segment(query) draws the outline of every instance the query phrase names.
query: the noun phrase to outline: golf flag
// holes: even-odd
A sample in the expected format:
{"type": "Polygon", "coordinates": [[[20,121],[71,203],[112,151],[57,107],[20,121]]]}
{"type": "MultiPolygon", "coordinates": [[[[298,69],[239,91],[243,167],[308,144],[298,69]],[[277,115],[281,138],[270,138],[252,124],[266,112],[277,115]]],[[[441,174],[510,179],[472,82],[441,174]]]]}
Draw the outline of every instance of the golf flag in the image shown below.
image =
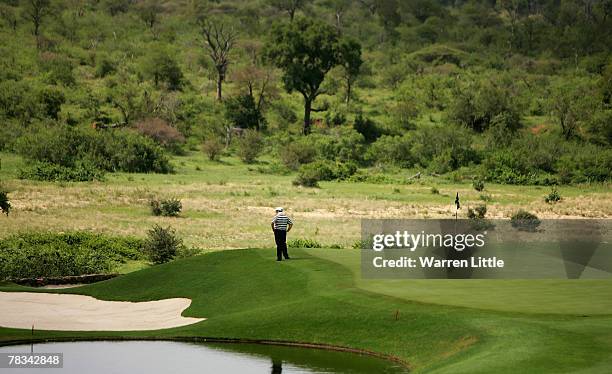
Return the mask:
{"type": "Polygon", "coordinates": [[[456,208],[457,210],[460,209],[460,204],[459,195],[457,191],[455,202],[456,208]]]}

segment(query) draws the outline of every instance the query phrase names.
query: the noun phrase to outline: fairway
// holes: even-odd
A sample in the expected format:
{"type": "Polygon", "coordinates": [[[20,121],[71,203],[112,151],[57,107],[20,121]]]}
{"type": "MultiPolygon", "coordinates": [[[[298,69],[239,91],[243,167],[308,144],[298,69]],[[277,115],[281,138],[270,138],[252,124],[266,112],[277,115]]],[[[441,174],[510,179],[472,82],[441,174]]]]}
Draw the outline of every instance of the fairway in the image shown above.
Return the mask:
{"type": "MultiPolygon", "coordinates": [[[[612,317],[603,315],[590,317],[566,315],[562,313],[543,315],[524,313],[487,311],[480,309],[427,304],[409,300],[408,294],[391,296],[382,295],[371,290],[365,291],[354,280],[354,275],[350,268],[342,264],[342,256],[334,256],[335,250],[292,250],[293,260],[277,263],[272,249],[251,249],[210,253],[134,272],[108,281],[73,289],[65,289],[57,292],[90,295],[103,300],[145,301],[176,297],[192,298],[192,305],[182,314],[187,317],[205,317],[209,319],[193,325],[170,329],[146,332],[70,332],[36,331],[35,338],[100,337],[122,336],[167,338],[198,336],[296,341],[331,344],[373,351],[393,356],[403,360],[416,372],[450,373],[531,372],[535,373],[569,371],[604,373],[612,362],[609,353],[612,348],[612,317]],[[323,259],[323,252],[336,261],[323,259]]],[[[0,334],[3,341],[29,339],[30,331],[2,328],[0,334]]],[[[32,290],[25,287],[5,286],[2,291],[32,290]]],[[[438,292],[438,300],[445,300],[438,292]]]]}

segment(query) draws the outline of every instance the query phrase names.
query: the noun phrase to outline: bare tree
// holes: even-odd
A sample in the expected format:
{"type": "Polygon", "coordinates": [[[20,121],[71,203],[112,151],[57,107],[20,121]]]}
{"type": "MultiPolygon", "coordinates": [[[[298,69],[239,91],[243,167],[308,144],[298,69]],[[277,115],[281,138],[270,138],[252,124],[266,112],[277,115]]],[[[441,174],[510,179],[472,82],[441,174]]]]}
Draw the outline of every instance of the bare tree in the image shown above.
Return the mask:
{"type": "Polygon", "coordinates": [[[219,23],[205,20],[200,23],[204,40],[204,42],[208,50],[211,59],[217,72],[217,100],[222,100],[222,84],[225,79],[226,73],[230,62],[229,57],[230,52],[234,46],[237,36],[237,32],[232,28],[220,22],[219,23]]]}
{"type": "Polygon", "coordinates": [[[39,37],[40,33],[40,28],[42,24],[43,20],[50,12],[50,0],[28,0],[25,2],[24,13],[24,17],[32,22],[34,27],[33,32],[34,36],[39,37]]]}

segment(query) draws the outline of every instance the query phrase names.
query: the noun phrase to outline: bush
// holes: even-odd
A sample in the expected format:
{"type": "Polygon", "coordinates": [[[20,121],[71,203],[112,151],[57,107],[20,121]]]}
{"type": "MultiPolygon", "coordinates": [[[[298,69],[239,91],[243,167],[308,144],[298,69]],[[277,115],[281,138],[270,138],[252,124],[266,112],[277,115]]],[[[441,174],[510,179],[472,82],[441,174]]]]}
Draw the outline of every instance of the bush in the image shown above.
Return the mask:
{"type": "Polygon", "coordinates": [[[453,101],[449,107],[447,113],[449,120],[453,123],[459,124],[470,128],[478,132],[482,132],[486,130],[495,122],[502,124],[510,131],[514,131],[520,127],[520,118],[521,114],[517,100],[517,96],[512,88],[512,83],[501,80],[494,82],[489,80],[485,81],[470,82],[466,87],[462,87],[455,92],[453,101]]]}
{"type": "Polygon", "coordinates": [[[111,272],[119,265],[129,260],[139,260],[144,258],[142,251],[143,241],[139,239],[126,237],[115,237],[85,232],[73,232],[71,233],[23,233],[10,236],[0,240],[0,279],[13,278],[27,278],[80,275],[111,272]]]}
{"type": "Polygon", "coordinates": [[[318,181],[344,180],[347,179],[357,172],[357,167],[354,163],[348,162],[347,163],[339,162],[334,163],[326,160],[319,160],[312,163],[303,165],[300,169],[297,177],[293,182],[294,185],[301,185],[305,187],[318,187],[318,181]]]}
{"type": "Polygon", "coordinates": [[[535,232],[540,224],[541,222],[536,215],[521,209],[517,212],[511,217],[511,225],[515,228],[521,231],[535,232]]]}
{"type": "Polygon", "coordinates": [[[7,191],[0,189],[0,211],[8,216],[11,209],[11,206],[7,191]]]}
{"type": "Polygon", "coordinates": [[[282,121],[286,124],[291,124],[297,122],[298,118],[293,109],[288,105],[287,105],[280,100],[277,100],[272,103],[272,110],[276,112],[282,121]]]}
{"type": "Polygon", "coordinates": [[[605,110],[596,112],[588,123],[586,129],[586,137],[592,143],[604,146],[612,146],[612,109],[605,110]]]}
{"type": "Polygon", "coordinates": [[[315,159],[316,153],[315,147],[308,141],[308,138],[302,138],[291,142],[282,147],[279,151],[279,155],[282,162],[286,167],[292,170],[297,170],[301,165],[312,162],[315,159]]]}
{"type": "Polygon", "coordinates": [[[116,70],[116,65],[114,61],[110,59],[108,55],[101,55],[97,58],[96,65],[96,76],[99,78],[103,78],[108,75],[113,74],[116,70]]]}
{"type": "Polygon", "coordinates": [[[144,250],[147,254],[150,260],[155,264],[161,264],[171,261],[178,253],[184,249],[183,241],[178,237],[173,229],[169,227],[166,228],[156,225],[148,232],[148,236],[144,243],[144,250]]]}
{"type": "Polygon", "coordinates": [[[474,189],[479,192],[483,191],[485,187],[484,182],[482,179],[474,179],[472,184],[474,189]]]}
{"type": "Polygon", "coordinates": [[[373,142],[381,136],[383,132],[372,120],[368,118],[364,118],[361,114],[358,114],[353,125],[353,128],[364,137],[365,141],[369,143],[373,142]]]}
{"type": "Polygon", "coordinates": [[[43,75],[46,81],[51,84],[62,84],[66,86],[72,86],[76,84],[76,81],[73,72],[73,65],[71,60],[64,56],[57,55],[49,52],[46,52],[41,55],[40,64],[41,69],[44,73],[43,75]]]}
{"type": "Polygon", "coordinates": [[[468,207],[468,211],[467,215],[469,219],[484,219],[486,215],[487,210],[486,205],[479,205],[473,209],[468,207]]]}
{"type": "Polygon", "coordinates": [[[263,150],[264,144],[262,136],[255,130],[246,130],[242,135],[237,141],[238,149],[238,155],[243,162],[248,163],[253,163],[262,152],[263,150]]]}
{"type": "Polygon", "coordinates": [[[472,148],[473,140],[472,136],[469,130],[455,126],[436,126],[425,127],[415,131],[411,140],[412,144],[410,152],[415,162],[421,165],[426,166],[432,171],[438,173],[444,173],[455,170],[463,166],[467,166],[473,163],[478,163],[480,160],[479,154],[472,148]]]}
{"type": "Polygon", "coordinates": [[[165,120],[158,118],[149,118],[138,122],[135,126],[135,128],[139,133],[152,139],[159,144],[164,147],[171,150],[175,153],[180,153],[180,146],[185,143],[185,138],[181,132],[176,128],[168,124],[165,120]]]}
{"type": "MultiPolygon", "coordinates": [[[[0,83],[0,116],[9,118],[13,118],[21,125],[26,125],[31,123],[35,119],[39,119],[48,118],[57,120],[62,105],[65,101],[65,97],[60,89],[53,87],[36,85],[27,81],[19,81],[7,80],[0,83]]],[[[3,134],[6,133],[14,136],[20,132],[8,132],[2,131],[3,134]]],[[[8,123],[3,123],[1,127],[8,126],[8,123]]],[[[0,143],[7,142],[3,138],[0,143]]],[[[13,130],[22,130],[21,128],[17,129],[13,128],[13,130]]]]}
{"type": "Polygon", "coordinates": [[[440,194],[439,190],[435,187],[431,187],[430,191],[432,195],[433,194],[436,195],[440,194]]]}
{"type": "Polygon", "coordinates": [[[254,129],[258,130],[265,126],[265,119],[261,110],[257,106],[252,95],[244,94],[239,96],[230,98],[225,101],[225,118],[235,127],[247,129],[254,129]]]}
{"type": "Polygon", "coordinates": [[[309,142],[315,149],[318,157],[332,161],[336,161],[345,162],[350,161],[358,163],[362,161],[365,148],[364,137],[352,128],[348,127],[337,127],[330,130],[328,134],[310,134],[303,140],[309,142]]]}
{"type": "Polygon", "coordinates": [[[322,248],[321,244],[314,240],[301,238],[297,238],[297,239],[292,240],[287,243],[287,246],[291,248],[322,248]]]}
{"type": "Polygon", "coordinates": [[[161,200],[153,199],[149,202],[153,215],[157,216],[178,217],[182,209],[182,204],[180,200],[176,199],[165,199],[161,200]]]}
{"type": "Polygon", "coordinates": [[[486,155],[483,162],[483,168],[486,179],[494,182],[508,184],[524,184],[549,185],[573,183],[604,182],[609,181],[612,177],[612,150],[608,148],[586,143],[567,142],[554,136],[542,136],[524,136],[515,139],[509,147],[491,150],[486,155]]]}
{"type": "Polygon", "coordinates": [[[150,49],[151,53],[142,60],[142,71],[147,78],[152,79],[156,87],[161,83],[165,83],[165,84],[169,90],[178,90],[182,87],[184,79],[183,74],[174,56],[166,49],[160,46],[155,47],[150,49]]]}
{"type": "Polygon", "coordinates": [[[319,172],[315,169],[310,167],[302,167],[297,177],[293,180],[292,184],[298,186],[311,187],[319,187],[318,183],[320,180],[319,172]]]}
{"type": "Polygon", "coordinates": [[[203,152],[207,155],[210,161],[218,161],[224,147],[223,144],[219,141],[215,139],[208,139],[203,142],[202,147],[203,152]]]}
{"type": "Polygon", "coordinates": [[[104,180],[105,172],[98,169],[89,162],[77,162],[74,166],[69,167],[43,162],[37,162],[19,171],[18,178],[23,179],[42,181],[83,182],[96,180],[100,181],[104,180]]]}
{"type": "Polygon", "coordinates": [[[561,201],[562,199],[559,193],[556,188],[553,187],[550,192],[546,195],[544,199],[546,203],[555,203],[561,201]]]}
{"type": "Polygon", "coordinates": [[[369,146],[365,156],[366,161],[373,163],[390,164],[406,168],[411,167],[416,163],[411,151],[413,144],[412,136],[409,134],[402,136],[396,136],[384,135],[379,138],[369,146]]]}
{"type": "Polygon", "coordinates": [[[73,128],[66,126],[58,126],[34,130],[24,134],[14,144],[15,151],[30,160],[71,168],[86,165],[105,171],[144,172],[150,172],[169,173],[173,170],[168,158],[161,147],[148,138],[129,130],[103,130],[99,131],[85,128],[73,128]]]}

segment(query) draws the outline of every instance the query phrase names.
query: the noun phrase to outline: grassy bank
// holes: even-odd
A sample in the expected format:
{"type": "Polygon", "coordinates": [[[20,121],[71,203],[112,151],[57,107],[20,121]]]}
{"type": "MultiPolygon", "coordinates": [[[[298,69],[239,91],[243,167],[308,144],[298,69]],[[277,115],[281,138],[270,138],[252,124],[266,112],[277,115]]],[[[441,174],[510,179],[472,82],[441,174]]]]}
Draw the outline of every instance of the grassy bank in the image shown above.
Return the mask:
{"type": "MultiPolygon", "coordinates": [[[[194,301],[184,315],[209,318],[195,325],[161,331],[118,333],[36,332],[37,337],[139,336],[152,337],[201,336],[285,340],[332,344],[375,351],[404,359],[417,372],[455,373],[526,372],[558,372],[562,371],[603,372],[612,364],[612,318],[608,315],[581,317],[563,313],[551,314],[533,314],[482,310],[476,303],[472,308],[427,304],[410,300],[410,295],[383,295],[356,283],[353,272],[340,251],[327,250],[327,259],[322,258],[322,251],[293,250],[295,260],[279,263],[273,261],[273,249],[216,252],[142,270],[108,281],[62,292],[85,294],[108,300],[144,301],[172,297],[188,297],[194,301]]],[[[1,340],[28,339],[30,331],[11,329],[0,329],[1,340]]],[[[497,291],[496,283],[489,283],[489,296],[497,291]]],[[[4,286],[2,290],[16,290],[25,288],[4,286]]],[[[443,304],[446,296],[438,294],[438,303],[443,304]]],[[[487,298],[481,297],[482,303],[486,308],[487,298]]],[[[437,287],[431,287],[431,293],[436,295],[437,287]]],[[[548,292],[559,291],[553,287],[548,292]]]]}

